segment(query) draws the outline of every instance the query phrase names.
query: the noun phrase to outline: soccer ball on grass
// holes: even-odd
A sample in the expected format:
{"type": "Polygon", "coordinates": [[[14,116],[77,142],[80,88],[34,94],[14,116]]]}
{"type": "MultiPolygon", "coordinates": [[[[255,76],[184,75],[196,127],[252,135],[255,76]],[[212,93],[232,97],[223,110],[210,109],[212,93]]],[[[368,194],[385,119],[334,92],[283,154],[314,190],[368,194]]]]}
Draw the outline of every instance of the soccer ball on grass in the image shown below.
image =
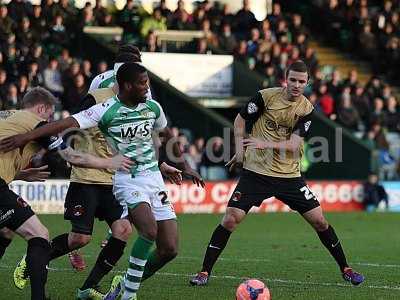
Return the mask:
{"type": "Polygon", "coordinates": [[[269,290],[265,285],[264,283],[259,280],[255,279],[249,279],[240,284],[236,291],[236,300],[272,300],[271,295],[269,290]]]}

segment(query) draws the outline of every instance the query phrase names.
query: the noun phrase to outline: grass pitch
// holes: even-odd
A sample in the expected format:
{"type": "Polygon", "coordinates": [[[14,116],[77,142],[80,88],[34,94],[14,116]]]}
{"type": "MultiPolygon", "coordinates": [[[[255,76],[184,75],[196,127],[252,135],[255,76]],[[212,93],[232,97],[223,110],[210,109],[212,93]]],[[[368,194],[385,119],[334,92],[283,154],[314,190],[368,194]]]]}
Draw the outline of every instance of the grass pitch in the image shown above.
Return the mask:
{"type": "MultiPolygon", "coordinates": [[[[139,299],[154,300],[198,299],[235,300],[235,289],[244,278],[258,278],[264,281],[270,289],[274,300],[302,299],[306,300],[346,299],[357,300],[400,299],[400,214],[390,213],[367,214],[363,213],[327,214],[328,221],[334,226],[353,268],[367,276],[365,283],[358,287],[353,287],[342,280],[335,263],[309,225],[294,213],[273,213],[261,215],[250,215],[232,236],[224,253],[214,269],[213,277],[207,287],[192,287],[187,283],[191,275],[199,270],[202,262],[204,250],[215,227],[222,217],[218,215],[179,215],[180,237],[180,255],[152,278],[144,282],[139,294],[139,299]]],[[[82,284],[90,269],[79,273],[73,272],[66,256],[52,262],[47,287],[52,300],[59,299],[75,299],[76,289],[82,284]]],[[[13,286],[12,275],[14,267],[26,248],[26,243],[17,237],[0,262],[0,299],[30,299],[29,286],[23,291],[18,290],[13,286]]],[[[96,223],[92,242],[82,250],[89,267],[93,266],[100,249],[99,245],[106,232],[105,223],[96,223]]],[[[70,229],[70,225],[61,216],[41,215],[40,218],[48,227],[53,237],[70,229]]],[[[107,290],[113,275],[126,269],[130,245],[117,267],[102,282],[102,290],[107,290]]]]}

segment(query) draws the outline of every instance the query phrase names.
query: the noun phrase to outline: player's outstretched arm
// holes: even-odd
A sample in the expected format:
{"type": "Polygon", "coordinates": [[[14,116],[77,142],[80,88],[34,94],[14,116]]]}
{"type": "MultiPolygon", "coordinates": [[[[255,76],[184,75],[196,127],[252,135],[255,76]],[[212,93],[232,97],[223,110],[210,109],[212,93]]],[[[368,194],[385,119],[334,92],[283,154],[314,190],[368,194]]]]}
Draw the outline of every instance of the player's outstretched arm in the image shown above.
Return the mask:
{"type": "Polygon", "coordinates": [[[134,161],[120,154],[110,158],[102,158],[86,153],[79,152],[69,147],[63,150],[60,150],[60,153],[63,158],[70,163],[75,166],[88,168],[99,169],[106,169],[119,170],[129,172],[134,164],[134,161]]]}
{"type": "Polygon", "coordinates": [[[37,140],[42,137],[56,135],[61,132],[69,128],[78,127],[79,129],[79,124],[74,118],[70,117],[65,119],[47,124],[37,128],[29,132],[24,134],[20,134],[8,137],[0,141],[0,152],[8,152],[13,150],[24,146],[31,141],[37,140]]]}

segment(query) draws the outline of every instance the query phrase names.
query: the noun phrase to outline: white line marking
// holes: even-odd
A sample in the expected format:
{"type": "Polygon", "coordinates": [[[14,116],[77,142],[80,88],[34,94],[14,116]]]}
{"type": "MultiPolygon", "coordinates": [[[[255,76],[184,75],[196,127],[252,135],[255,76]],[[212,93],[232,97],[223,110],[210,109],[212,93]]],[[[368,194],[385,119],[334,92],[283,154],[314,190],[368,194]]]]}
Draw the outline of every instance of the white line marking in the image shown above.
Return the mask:
{"type": "MultiPolygon", "coordinates": [[[[326,286],[333,286],[349,288],[354,287],[350,284],[333,283],[315,282],[307,282],[291,280],[282,279],[274,278],[259,278],[262,280],[268,282],[273,282],[293,284],[300,285],[326,286]]],[[[390,286],[384,285],[386,286],[365,285],[361,285],[359,288],[379,289],[394,290],[400,290],[400,286],[390,286]]],[[[249,277],[244,277],[229,275],[211,275],[212,278],[222,279],[243,280],[249,277]]],[[[162,273],[156,273],[156,275],[162,276],[185,277],[190,277],[195,275],[193,274],[169,273],[160,272],[162,273]]]]}
{"type": "MultiPolygon", "coordinates": [[[[400,268],[400,264],[386,264],[367,262],[350,262],[349,264],[352,266],[361,266],[379,268],[400,268]]],[[[246,258],[242,259],[225,257],[221,257],[217,260],[222,261],[248,262],[269,262],[274,261],[273,259],[261,258],[246,258]]],[[[318,261],[313,261],[297,259],[287,260],[287,262],[301,263],[306,264],[321,264],[334,263],[334,260],[318,261]]],[[[201,256],[196,257],[190,256],[179,256],[174,260],[185,260],[202,261],[203,257],[201,256]]],[[[81,255],[86,258],[90,258],[94,257],[97,258],[97,256],[88,254],[81,255]]],[[[14,257],[11,254],[10,257],[14,257]]],[[[18,262],[20,259],[18,257],[18,262]]],[[[1,263],[0,266],[1,268],[1,263]]]]}
{"type": "MultiPolygon", "coordinates": [[[[351,262],[350,265],[368,266],[371,267],[392,268],[400,268],[400,265],[394,264],[381,264],[377,263],[357,262],[351,262]]],[[[248,262],[269,262],[273,261],[272,259],[254,258],[241,259],[231,258],[226,258],[222,257],[217,260],[223,261],[227,261],[248,262]]],[[[297,260],[293,259],[295,260],[289,260],[296,263],[313,264],[326,264],[330,262],[334,263],[334,261],[313,261],[301,260],[297,260]]],[[[179,256],[178,256],[176,259],[191,260],[197,260],[201,261],[202,257],[179,256]]]]}
{"type": "MultiPolygon", "coordinates": [[[[272,282],[290,284],[294,285],[315,286],[328,286],[348,288],[354,288],[351,284],[338,283],[316,282],[309,282],[290,280],[286,279],[272,278],[258,278],[266,282],[272,282]]],[[[375,285],[362,285],[356,288],[380,289],[389,290],[400,291],[400,286],[391,286],[385,285],[381,286],[375,285]]],[[[243,280],[249,277],[230,275],[211,275],[212,278],[220,279],[239,280],[243,280]]],[[[173,273],[165,272],[159,272],[154,275],[160,276],[181,277],[190,277],[196,274],[173,273]]],[[[76,272],[71,268],[49,268],[50,271],[61,272],[76,272]]],[[[14,269],[15,267],[4,265],[0,265],[0,269],[14,269]]],[[[111,273],[115,273],[124,274],[126,271],[111,271],[111,273]]]]}

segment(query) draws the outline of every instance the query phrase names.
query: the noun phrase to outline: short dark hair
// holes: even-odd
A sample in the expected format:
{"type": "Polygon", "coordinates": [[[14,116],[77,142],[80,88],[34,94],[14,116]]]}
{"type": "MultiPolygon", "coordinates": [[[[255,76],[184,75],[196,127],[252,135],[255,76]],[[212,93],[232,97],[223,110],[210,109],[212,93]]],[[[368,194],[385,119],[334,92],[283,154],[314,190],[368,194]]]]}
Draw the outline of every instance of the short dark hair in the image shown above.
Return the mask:
{"type": "Polygon", "coordinates": [[[122,52],[117,55],[115,59],[115,63],[122,63],[137,62],[141,62],[140,54],[139,56],[131,52],[122,52]]]}
{"type": "Polygon", "coordinates": [[[120,46],[118,50],[117,56],[122,53],[131,53],[136,55],[140,57],[141,55],[141,53],[138,47],[132,44],[124,44],[120,46]]]}
{"type": "Polygon", "coordinates": [[[44,88],[40,87],[35,87],[25,94],[25,95],[22,100],[21,107],[24,108],[30,108],[34,106],[39,104],[43,104],[46,106],[52,106],[56,104],[57,102],[57,98],[49,91],[44,88]]]}
{"type": "Polygon", "coordinates": [[[308,69],[306,64],[301,60],[298,60],[293,63],[287,68],[285,76],[287,77],[289,73],[290,70],[297,72],[307,73],[309,75],[308,69]]]}
{"type": "Polygon", "coordinates": [[[132,62],[128,62],[130,63],[124,63],[118,70],[116,76],[117,82],[120,87],[122,87],[124,83],[128,82],[132,82],[136,80],[139,74],[146,72],[147,70],[144,66],[138,63],[132,62]]]}

